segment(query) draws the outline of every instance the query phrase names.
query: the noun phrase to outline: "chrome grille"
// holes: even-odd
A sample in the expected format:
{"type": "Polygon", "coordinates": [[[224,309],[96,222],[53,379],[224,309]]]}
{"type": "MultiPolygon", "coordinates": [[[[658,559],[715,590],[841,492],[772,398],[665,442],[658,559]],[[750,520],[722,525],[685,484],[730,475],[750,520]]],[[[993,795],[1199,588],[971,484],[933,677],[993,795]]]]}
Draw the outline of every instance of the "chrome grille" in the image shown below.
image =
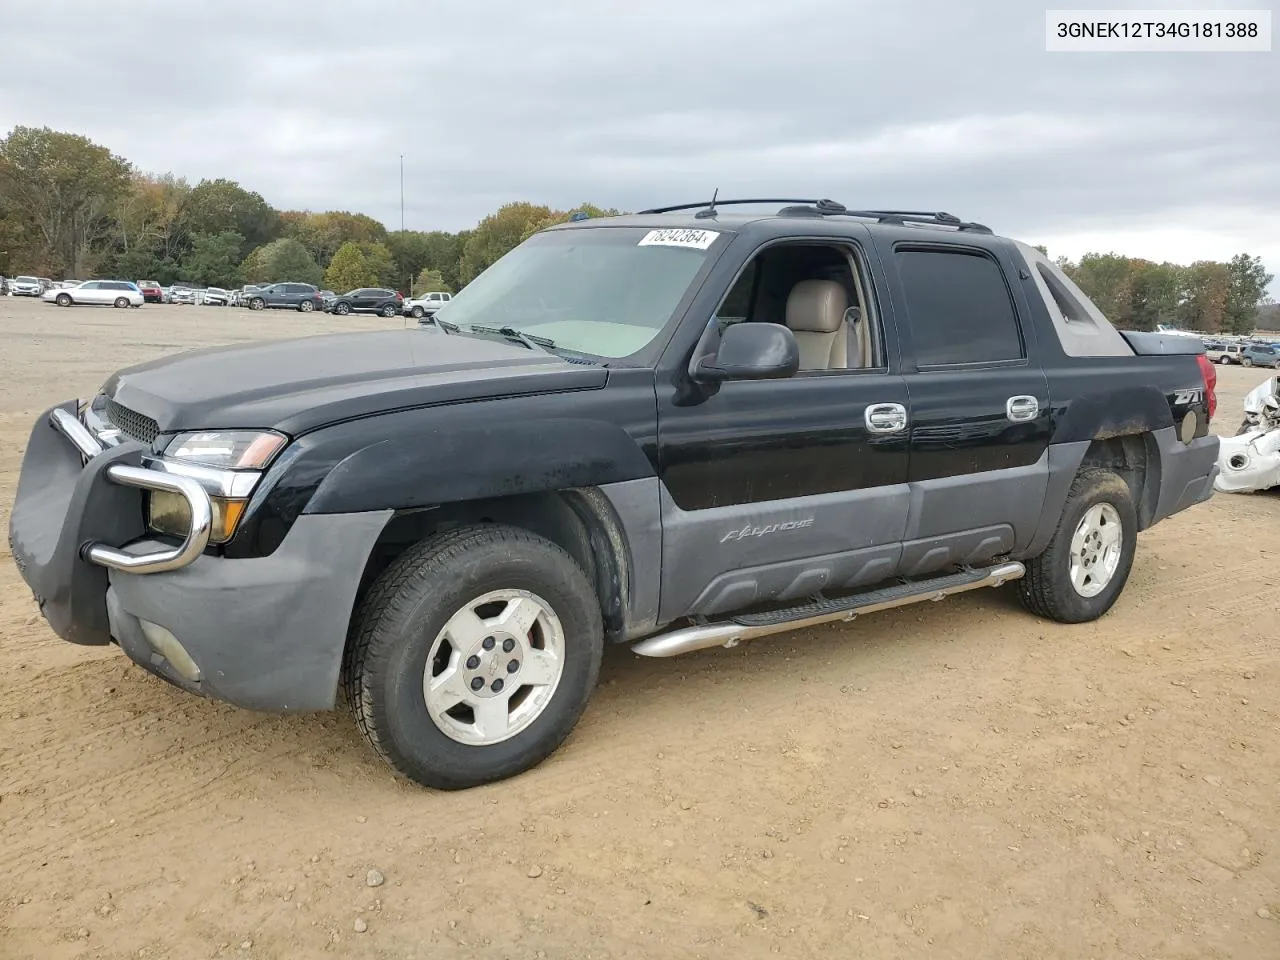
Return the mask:
{"type": "Polygon", "coordinates": [[[131,439],[146,444],[153,443],[158,433],[158,425],[155,420],[123,406],[112,399],[108,399],[105,408],[105,416],[107,421],[131,439]]]}

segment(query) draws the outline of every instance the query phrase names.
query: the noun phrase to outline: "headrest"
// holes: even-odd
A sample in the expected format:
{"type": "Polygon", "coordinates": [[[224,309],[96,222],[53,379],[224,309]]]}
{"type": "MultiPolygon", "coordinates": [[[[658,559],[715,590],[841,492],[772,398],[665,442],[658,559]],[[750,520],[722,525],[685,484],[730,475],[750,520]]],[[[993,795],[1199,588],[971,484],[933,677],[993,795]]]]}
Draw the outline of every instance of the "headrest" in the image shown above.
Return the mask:
{"type": "Polygon", "coordinates": [[[821,279],[809,279],[798,282],[791,290],[786,305],[786,325],[795,332],[833,333],[839,330],[849,304],[845,288],[837,281],[821,279]]]}

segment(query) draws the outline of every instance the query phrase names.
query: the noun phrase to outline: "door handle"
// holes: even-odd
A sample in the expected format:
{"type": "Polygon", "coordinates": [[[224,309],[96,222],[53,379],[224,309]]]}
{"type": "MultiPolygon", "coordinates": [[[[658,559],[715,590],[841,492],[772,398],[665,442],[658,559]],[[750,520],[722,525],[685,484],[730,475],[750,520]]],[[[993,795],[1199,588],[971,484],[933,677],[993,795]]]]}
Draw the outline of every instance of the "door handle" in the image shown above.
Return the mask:
{"type": "Polygon", "coordinates": [[[1015,422],[1024,422],[1033,420],[1039,415],[1039,402],[1034,396],[1026,395],[1020,395],[1008,399],[1006,405],[1006,415],[1009,420],[1015,422]]]}
{"type": "Polygon", "coordinates": [[[894,433],[903,430],[907,423],[907,414],[904,405],[896,403],[879,403],[867,406],[864,415],[865,425],[870,432],[881,434],[894,433]]]}

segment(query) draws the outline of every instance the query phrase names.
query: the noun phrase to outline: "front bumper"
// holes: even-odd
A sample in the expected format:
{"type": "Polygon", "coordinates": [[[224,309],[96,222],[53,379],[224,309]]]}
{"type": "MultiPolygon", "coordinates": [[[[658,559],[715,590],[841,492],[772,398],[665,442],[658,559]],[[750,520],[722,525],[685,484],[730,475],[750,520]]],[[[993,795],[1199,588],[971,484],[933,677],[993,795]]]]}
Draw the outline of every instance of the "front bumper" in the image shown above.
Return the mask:
{"type": "Polygon", "coordinates": [[[208,496],[195,482],[142,467],[143,446],[130,442],[95,452],[93,435],[76,419],[77,403],[70,401],[46,411],[35,424],[28,443],[10,522],[10,546],[18,567],[53,630],[63,639],[82,644],[118,643],[131,660],[185,690],[252,709],[277,712],[328,709],[334,705],[348,623],[367,558],[391,511],[301,516],[277,550],[268,557],[230,560],[208,552],[208,496]],[[176,546],[150,538],[144,523],[143,489],[175,490],[188,498],[193,522],[186,538],[176,546]]]}

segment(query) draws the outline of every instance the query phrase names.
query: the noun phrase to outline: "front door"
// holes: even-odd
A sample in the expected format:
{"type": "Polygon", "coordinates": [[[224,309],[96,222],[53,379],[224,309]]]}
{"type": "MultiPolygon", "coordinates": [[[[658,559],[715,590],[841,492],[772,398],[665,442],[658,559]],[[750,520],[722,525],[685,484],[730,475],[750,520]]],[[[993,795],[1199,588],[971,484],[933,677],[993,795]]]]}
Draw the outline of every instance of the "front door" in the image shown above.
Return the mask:
{"type": "Polygon", "coordinates": [[[846,313],[843,328],[787,311],[789,295],[804,280],[843,285],[849,305],[866,304],[867,276],[854,244],[775,244],[750,261],[718,311],[717,323],[767,321],[791,325],[811,366],[788,379],[726,382],[708,393],[681,376],[692,353],[685,348],[670,360],[671,381],[659,369],[658,420],[663,536],[660,622],[688,615],[716,615],[770,601],[799,603],[819,593],[835,595],[888,578],[897,571],[908,506],[907,387],[879,333],[879,316],[846,313]],[[831,327],[852,345],[829,364],[813,357],[826,355],[824,332],[831,327]],[[871,357],[854,348],[860,321],[873,324],[871,357]]]}
{"type": "Polygon", "coordinates": [[[978,565],[1030,544],[1040,521],[1048,479],[1048,446],[1051,418],[1047,379],[1037,358],[1032,326],[1019,312],[1012,288],[1019,274],[1015,263],[1002,261],[999,251],[962,245],[899,243],[885,254],[897,276],[895,303],[910,365],[903,368],[910,401],[910,467],[911,506],[903,551],[902,574],[916,577],[959,564],[978,565]]]}

